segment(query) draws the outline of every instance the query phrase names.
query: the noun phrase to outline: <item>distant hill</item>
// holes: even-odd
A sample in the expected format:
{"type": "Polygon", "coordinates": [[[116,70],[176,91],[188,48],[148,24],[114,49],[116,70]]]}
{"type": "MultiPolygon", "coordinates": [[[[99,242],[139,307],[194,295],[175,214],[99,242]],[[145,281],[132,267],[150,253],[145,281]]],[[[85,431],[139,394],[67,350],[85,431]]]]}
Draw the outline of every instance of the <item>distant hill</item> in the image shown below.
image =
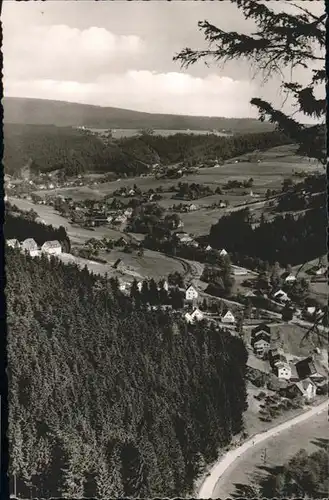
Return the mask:
{"type": "Polygon", "coordinates": [[[243,118],[244,119],[235,118],[207,117],[161,114],[153,114],[111,107],[104,107],[50,100],[12,97],[5,97],[3,101],[4,113],[4,123],[28,125],[54,125],[59,127],[80,126],[104,129],[110,128],[135,129],[142,129],[147,128],[173,130],[184,130],[188,129],[195,130],[230,130],[236,133],[251,133],[264,132],[273,130],[273,125],[253,119],[243,118]]]}

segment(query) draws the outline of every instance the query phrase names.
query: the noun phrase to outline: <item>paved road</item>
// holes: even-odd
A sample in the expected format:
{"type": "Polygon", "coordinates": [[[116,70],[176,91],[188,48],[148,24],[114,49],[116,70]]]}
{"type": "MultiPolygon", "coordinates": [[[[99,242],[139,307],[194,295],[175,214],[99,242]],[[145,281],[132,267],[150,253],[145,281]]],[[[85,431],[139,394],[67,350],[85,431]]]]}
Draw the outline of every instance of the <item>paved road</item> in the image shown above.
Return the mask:
{"type": "Polygon", "coordinates": [[[231,450],[214,465],[209,474],[205,479],[197,494],[197,498],[204,499],[213,498],[214,490],[219,478],[223,475],[228,468],[235,460],[252,447],[294,426],[323,412],[328,409],[328,401],[326,401],[321,404],[302,414],[269,430],[254,436],[240,446],[231,450]]]}

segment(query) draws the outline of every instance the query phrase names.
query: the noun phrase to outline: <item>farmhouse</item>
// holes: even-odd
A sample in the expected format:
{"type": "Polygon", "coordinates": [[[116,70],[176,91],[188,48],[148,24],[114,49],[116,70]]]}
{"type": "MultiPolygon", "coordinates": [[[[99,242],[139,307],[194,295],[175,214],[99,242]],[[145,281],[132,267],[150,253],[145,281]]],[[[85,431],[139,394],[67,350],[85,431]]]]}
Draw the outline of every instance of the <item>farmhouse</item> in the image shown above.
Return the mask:
{"type": "Polygon", "coordinates": [[[45,226],[46,222],[40,217],[36,217],[35,222],[40,224],[44,224],[45,226]]]}
{"type": "Polygon", "coordinates": [[[160,290],[162,288],[166,291],[168,292],[169,288],[169,285],[167,280],[162,280],[159,282],[159,286],[158,289],[160,290]]]}
{"type": "Polygon", "coordinates": [[[37,256],[39,253],[38,246],[34,239],[32,238],[27,238],[29,239],[24,240],[21,245],[22,250],[29,253],[31,257],[32,256],[37,256]]]}
{"type": "Polygon", "coordinates": [[[20,246],[20,244],[18,240],[16,239],[10,239],[6,240],[6,242],[7,246],[14,248],[19,248],[20,246]]]}
{"type": "Polygon", "coordinates": [[[312,401],[316,395],[316,385],[309,379],[305,379],[295,383],[289,386],[285,389],[282,389],[281,394],[289,398],[293,398],[301,396],[308,401],[312,401]]]}
{"type": "Polygon", "coordinates": [[[281,290],[279,290],[273,294],[273,298],[281,302],[285,302],[289,301],[289,297],[288,297],[287,293],[280,289],[281,290]]]}
{"type": "Polygon", "coordinates": [[[219,253],[220,256],[227,256],[228,254],[228,253],[225,249],[221,249],[219,253]]]}
{"type": "Polygon", "coordinates": [[[275,375],[280,379],[290,380],[291,376],[291,369],[289,364],[281,361],[280,361],[276,363],[276,364],[273,371],[274,371],[275,375]]]}
{"type": "Polygon", "coordinates": [[[121,281],[119,284],[119,289],[121,292],[125,292],[127,290],[128,284],[128,283],[121,281]]]}
{"type": "Polygon", "coordinates": [[[141,282],[140,280],[137,284],[137,289],[138,287],[139,292],[141,292],[143,284],[142,280],[141,282]]]}
{"type": "Polygon", "coordinates": [[[209,251],[213,249],[212,248],[210,245],[206,245],[208,246],[205,248],[205,251],[209,251]]]}
{"type": "Polygon", "coordinates": [[[122,259],[118,258],[115,262],[112,267],[117,270],[119,270],[123,268],[124,266],[123,261],[122,263],[122,259]]]}
{"type": "Polygon", "coordinates": [[[54,240],[52,241],[47,241],[42,245],[41,250],[43,252],[52,255],[58,255],[62,253],[62,249],[61,245],[58,240],[54,240]]]}
{"type": "Polygon", "coordinates": [[[323,266],[319,268],[315,271],[315,274],[321,276],[321,275],[325,275],[327,272],[327,268],[323,266]]]}
{"type": "Polygon", "coordinates": [[[227,323],[234,324],[235,322],[235,318],[232,312],[228,310],[225,314],[226,315],[222,316],[221,321],[223,323],[227,323]]]}
{"type": "Polygon", "coordinates": [[[177,239],[178,239],[180,243],[188,243],[193,241],[193,239],[188,233],[182,232],[176,232],[175,235],[177,239]]]}
{"type": "Polygon", "coordinates": [[[186,300],[191,301],[196,300],[198,297],[198,291],[193,287],[195,286],[191,285],[186,289],[185,296],[186,300]]]}
{"type": "Polygon", "coordinates": [[[112,221],[117,224],[122,224],[126,222],[127,222],[127,217],[123,214],[119,215],[112,221]]]}
{"type": "Polygon", "coordinates": [[[195,308],[193,312],[190,314],[191,313],[186,313],[185,316],[186,321],[189,323],[193,323],[196,321],[201,321],[204,317],[203,313],[197,308],[195,308]]]}
{"type": "Polygon", "coordinates": [[[124,211],[124,215],[127,217],[131,217],[133,212],[133,209],[130,207],[129,207],[124,211]]]}
{"type": "Polygon", "coordinates": [[[286,358],[284,354],[284,351],[280,348],[274,348],[269,350],[269,361],[272,368],[273,370],[275,366],[275,365],[280,362],[286,362],[286,358]]]}
{"type": "Polygon", "coordinates": [[[195,204],[190,204],[188,207],[189,211],[194,211],[198,209],[198,206],[195,204]]]}
{"type": "Polygon", "coordinates": [[[312,357],[311,356],[309,357],[304,359],[296,363],[295,365],[298,375],[301,380],[308,378],[311,375],[315,374],[317,371],[312,357]]]}
{"type": "Polygon", "coordinates": [[[262,357],[269,351],[270,345],[269,341],[265,338],[257,338],[256,336],[256,340],[253,342],[253,346],[254,352],[257,356],[262,357]]]}
{"type": "Polygon", "coordinates": [[[283,273],[285,274],[281,277],[283,277],[286,283],[292,283],[296,281],[296,278],[292,273],[288,274],[283,273]]]}
{"type": "Polygon", "coordinates": [[[271,333],[271,331],[269,326],[265,323],[262,323],[252,329],[251,333],[251,337],[252,339],[256,337],[256,335],[260,334],[261,333],[266,334],[270,339],[271,333]]]}

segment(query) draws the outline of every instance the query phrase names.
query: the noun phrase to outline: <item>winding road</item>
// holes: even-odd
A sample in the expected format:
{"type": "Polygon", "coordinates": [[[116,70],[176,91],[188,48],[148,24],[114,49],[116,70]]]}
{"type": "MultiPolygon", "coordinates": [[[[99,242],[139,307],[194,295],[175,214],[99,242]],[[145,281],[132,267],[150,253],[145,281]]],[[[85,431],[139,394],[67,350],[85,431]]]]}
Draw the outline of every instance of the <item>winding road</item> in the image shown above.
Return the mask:
{"type": "Polygon", "coordinates": [[[219,479],[231,465],[247,451],[254,446],[260,444],[268,439],[277,435],[284,431],[309,419],[327,410],[328,412],[328,401],[324,401],[323,403],[314,407],[310,410],[287,421],[275,427],[251,437],[241,445],[231,450],[222,457],[219,460],[212,468],[208,476],[204,480],[197,494],[197,498],[202,499],[206,499],[213,498],[215,488],[219,479]]]}

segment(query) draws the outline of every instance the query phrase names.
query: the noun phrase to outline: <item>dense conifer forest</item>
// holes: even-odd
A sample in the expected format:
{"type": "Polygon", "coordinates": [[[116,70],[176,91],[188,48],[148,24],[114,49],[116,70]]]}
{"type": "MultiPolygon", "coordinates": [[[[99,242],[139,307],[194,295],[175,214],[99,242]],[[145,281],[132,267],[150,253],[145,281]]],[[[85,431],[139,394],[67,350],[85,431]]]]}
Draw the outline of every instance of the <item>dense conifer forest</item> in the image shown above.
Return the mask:
{"type": "Polygon", "coordinates": [[[284,265],[288,264],[297,265],[326,253],[327,236],[324,230],[327,224],[327,216],[322,206],[318,208],[310,209],[295,218],[292,214],[278,215],[271,221],[262,220],[258,226],[253,229],[249,209],[242,210],[221,218],[216,224],[211,227],[209,238],[209,243],[215,248],[224,248],[231,253],[233,261],[241,261],[241,257],[254,257],[259,258],[270,263],[279,262],[284,265]]]}
{"type": "Polygon", "coordinates": [[[193,480],[204,463],[215,459],[219,446],[224,446],[243,426],[243,412],[246,408],[245,376],[247,353],[242,340],[202,324],[188,327],[182,320],[159,311],[150,312],[145,305],[139,305],[119,292],[117,280],[90,274],[87,269],[80,270],[74,265],[65,265],[54,258],[33,259],[9,248],[6,255],[9,392],[10,406],[10,426],[9,433],[11,464],[10,477],[16,479],[17,493],[22,496],[99,497],[132,497],[177,496],[191,491],[193,480]]]}

